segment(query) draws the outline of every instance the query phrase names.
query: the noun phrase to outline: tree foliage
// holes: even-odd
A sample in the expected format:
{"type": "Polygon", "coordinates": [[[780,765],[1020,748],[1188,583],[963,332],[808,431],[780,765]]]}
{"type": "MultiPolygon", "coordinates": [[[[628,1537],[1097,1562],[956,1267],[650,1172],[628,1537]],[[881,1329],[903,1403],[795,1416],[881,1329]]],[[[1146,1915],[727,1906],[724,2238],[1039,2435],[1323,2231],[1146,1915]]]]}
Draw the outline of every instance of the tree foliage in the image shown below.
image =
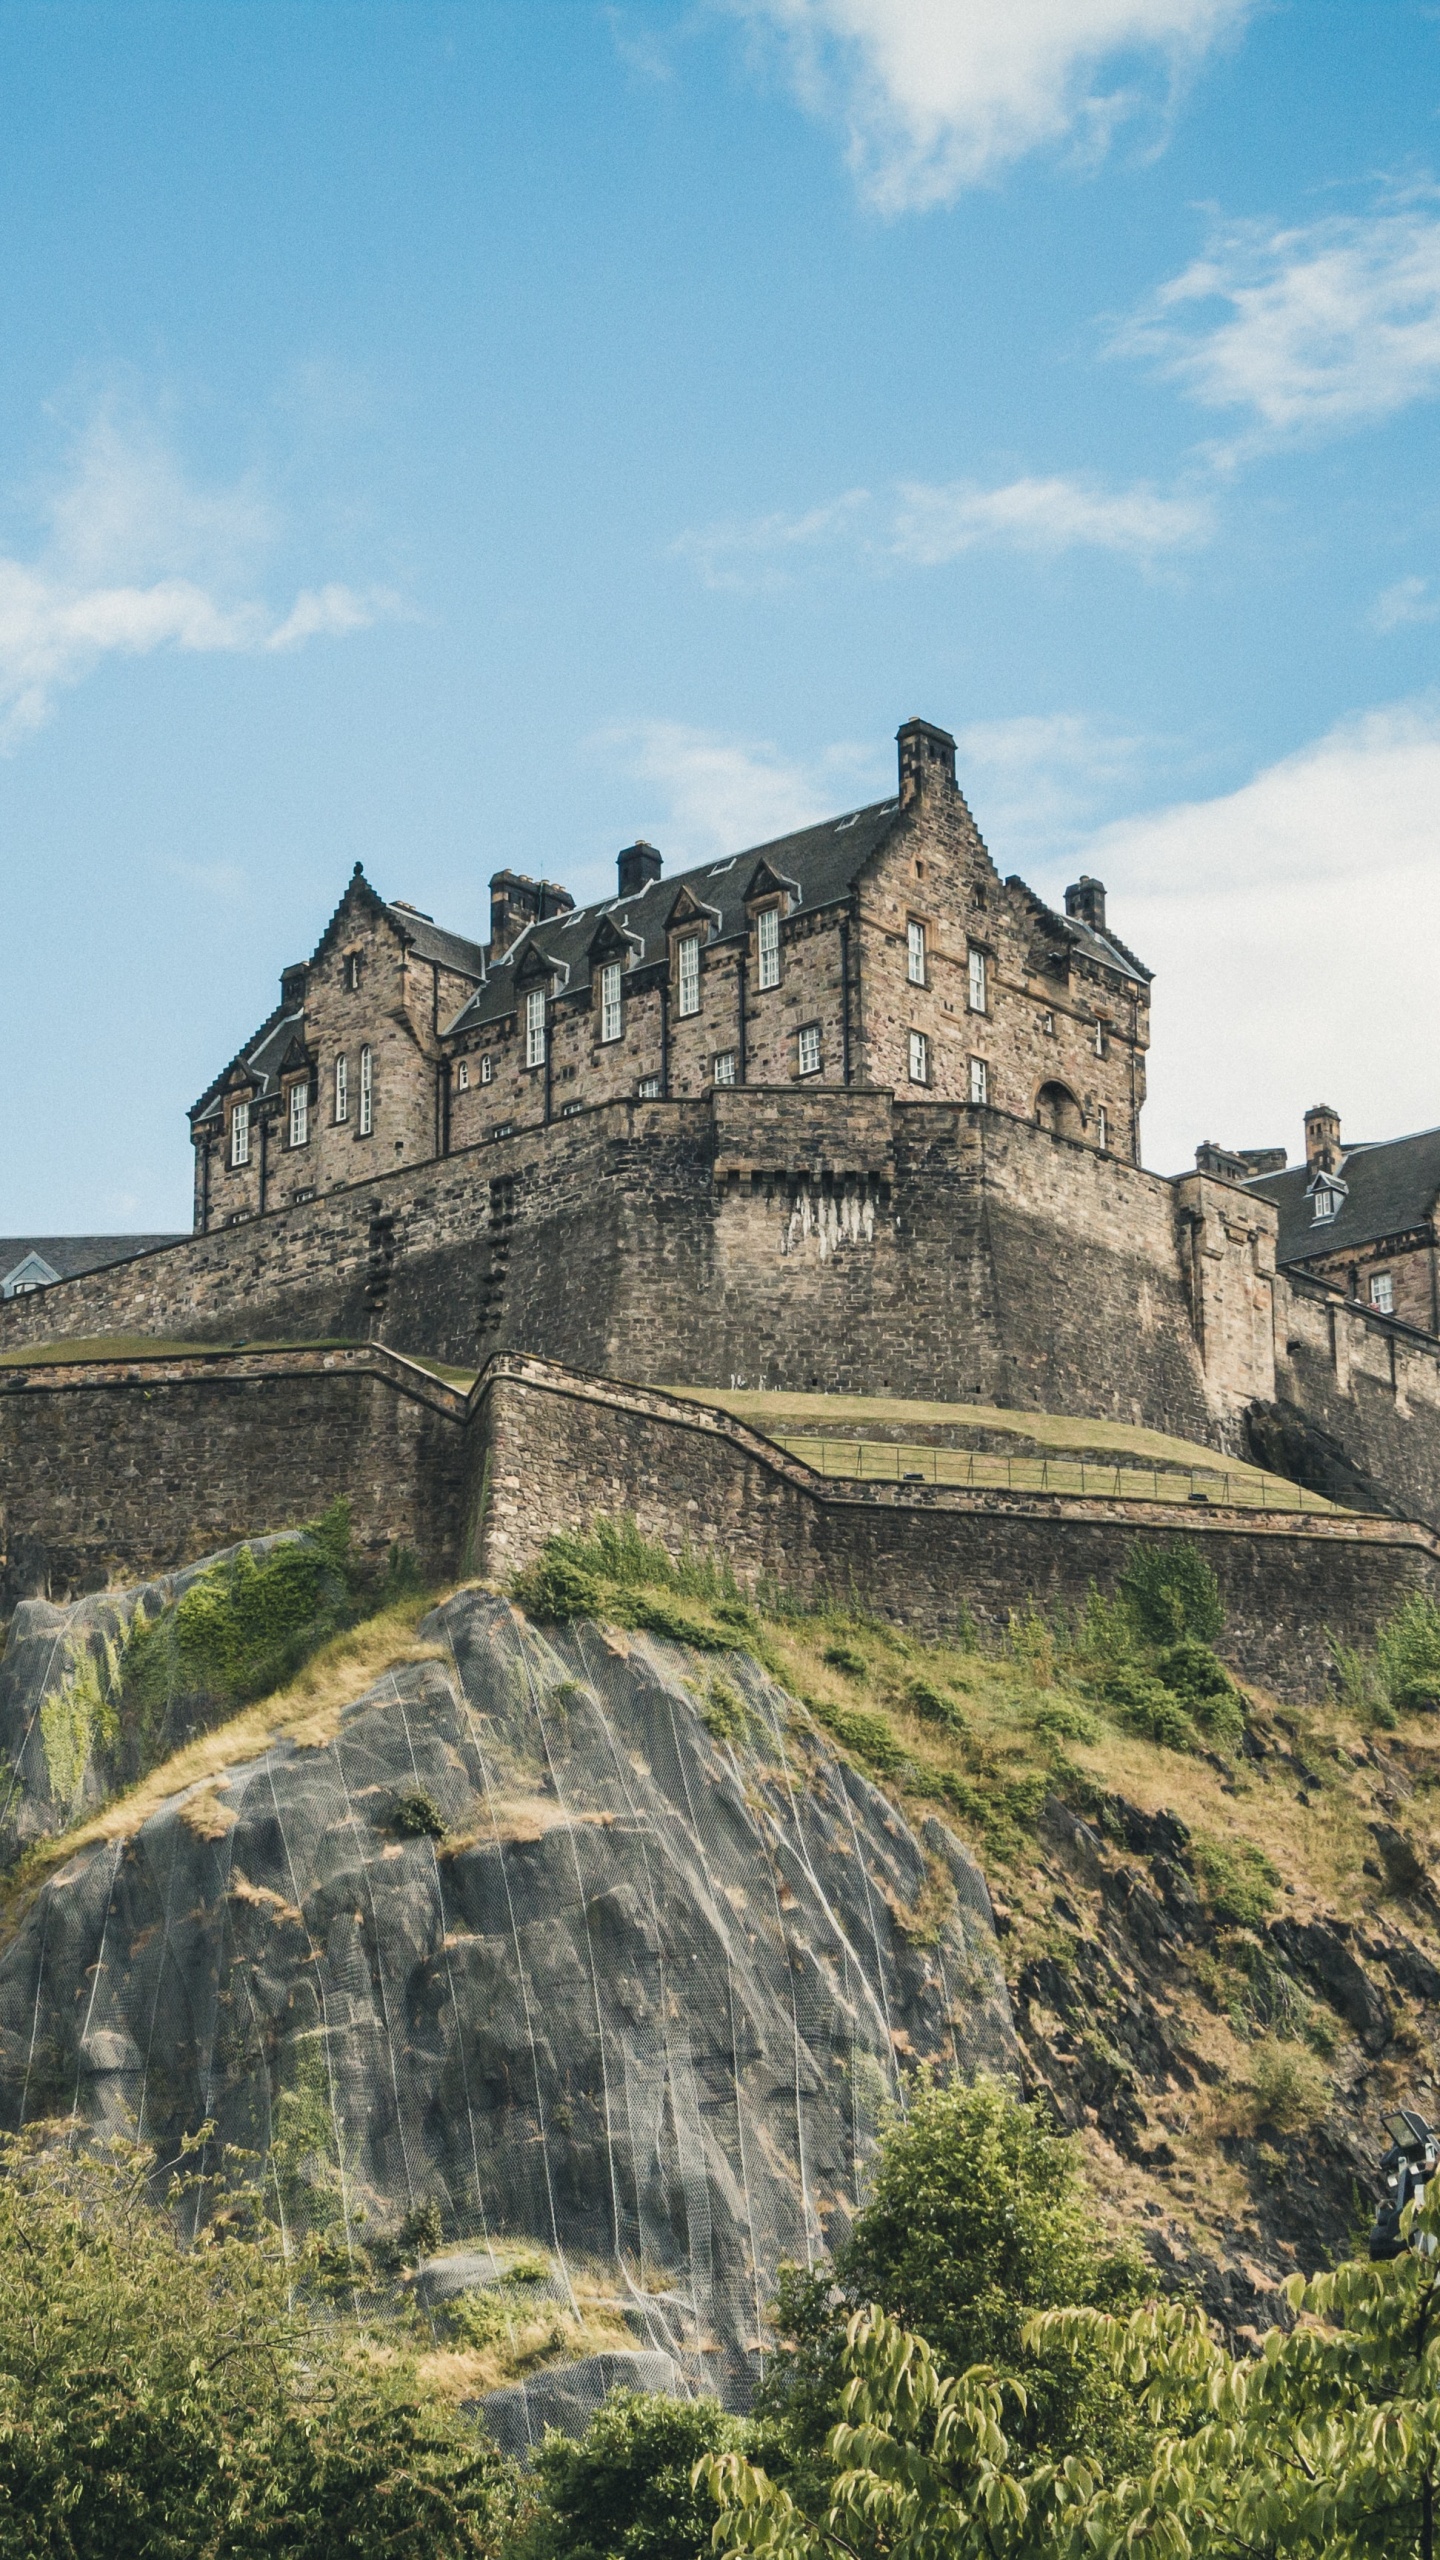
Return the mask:
{"type": "Polygon", "coordinates": [[[379,2350],[350,2323],[317,2324],[302,2307],[296,2263],[285,2263],[263,2226],[223,2226],[185,2248],[172,2215],[152,2205],[153,2156],[130,2146],[100,2156],[49,2146],[30,2136],[0,2138],[0,2553],[4,2560],[278,2560],[348,2560],[380,2553],[415,2560],[492,2560],[521,2501],[514,2471],[455,2414],[420,2391],[403,2359],[379,2350]]]}

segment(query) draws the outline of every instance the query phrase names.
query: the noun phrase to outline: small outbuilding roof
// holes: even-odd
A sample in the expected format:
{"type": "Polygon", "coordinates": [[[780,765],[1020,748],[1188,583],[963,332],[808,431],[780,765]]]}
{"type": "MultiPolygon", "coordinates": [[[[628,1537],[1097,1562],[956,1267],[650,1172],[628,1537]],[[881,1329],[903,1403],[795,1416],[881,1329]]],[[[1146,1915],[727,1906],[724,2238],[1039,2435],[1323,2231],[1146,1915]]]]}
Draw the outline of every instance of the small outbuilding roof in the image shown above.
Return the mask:
{"type": "Polygon", "coordinates": [[[141,1254],[184,1240],[178,1233],[134,1235],[0,1238],[0,1296],[9,1296],[29,1287],[41,1286],[132,1259],[141,1254]]]}

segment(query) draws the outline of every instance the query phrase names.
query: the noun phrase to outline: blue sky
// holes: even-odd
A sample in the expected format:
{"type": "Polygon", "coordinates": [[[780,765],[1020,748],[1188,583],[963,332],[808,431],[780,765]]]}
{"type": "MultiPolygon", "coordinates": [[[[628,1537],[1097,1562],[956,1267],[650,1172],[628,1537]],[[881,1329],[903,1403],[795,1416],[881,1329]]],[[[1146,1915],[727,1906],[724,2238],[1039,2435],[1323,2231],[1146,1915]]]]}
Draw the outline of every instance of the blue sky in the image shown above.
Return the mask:
{"type": "Polygon", "coordinates": [[[1440,485],[1440,13],[1418,0],[403,0],[182,0],[179,6],[0,0],[0,865],[5,954],[0,1232],[188,1225],[187,1104],[269,1008],[281,965],[311,949],[357,858],[378,886],[479,935],[490,871],[506,862],[594,893],[636,833],[679,862],[887,792],[898,721],[917,712],[958,732],[962,780],[997,861],[1053,896],[1083,866],[1108,879],[1112,919],[1157,971],[1147,1162],[1176,1170],[1201,1138],[1297,1145],[1302,1108],[1327,1098],[1357,1138],[1440,1120],[1432,1031],[1440,940],[1440,485]]]}

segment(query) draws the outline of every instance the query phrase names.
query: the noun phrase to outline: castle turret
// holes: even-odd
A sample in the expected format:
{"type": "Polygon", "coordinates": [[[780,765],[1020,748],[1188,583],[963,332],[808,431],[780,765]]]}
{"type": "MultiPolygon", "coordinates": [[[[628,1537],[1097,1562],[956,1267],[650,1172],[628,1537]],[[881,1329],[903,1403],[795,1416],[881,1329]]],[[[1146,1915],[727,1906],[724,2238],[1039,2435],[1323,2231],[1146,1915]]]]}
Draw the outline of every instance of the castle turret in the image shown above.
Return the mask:
{"type": "Polygon", "coordinates": [[[1312,1173],[1318,1171],[1337,1171],[1343,1159],[1340,1116],[1331,1106],[1317,1105],[1307,1111],[1304,1119],[1307,1166],[1312,1173]]]}

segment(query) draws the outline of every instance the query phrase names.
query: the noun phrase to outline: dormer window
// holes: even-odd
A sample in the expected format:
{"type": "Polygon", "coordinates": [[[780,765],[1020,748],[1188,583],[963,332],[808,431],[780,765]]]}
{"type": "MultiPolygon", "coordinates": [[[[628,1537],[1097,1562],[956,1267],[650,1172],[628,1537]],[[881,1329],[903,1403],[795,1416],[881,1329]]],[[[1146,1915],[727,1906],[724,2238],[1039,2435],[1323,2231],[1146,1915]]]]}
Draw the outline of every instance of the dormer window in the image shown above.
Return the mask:
{"type": "Polygon", "coordinates": [[[1333,1219],[1341,1208],[1345,1194],[1343,1186],[1325,1181],[1316,1184],[1312,1192],[1312,1219],[1317,1223],[1333,1219]]]}
{"type": "Polygon", "coordinates": [[[780,940],[780,919],[778,907],[770,906],[759,911],[757,919],[758,986],[763,990],[778,987],[781,977],[780,940]]]}
{"type": "Polygon", "coordinates": [[[289,1144],[292,1149],[305,1146],[308,1142],[308,1084],[302,1081],[291,1085],[289,1096],[289,1144]]]}
{"type": "Polygon", "coordinates": [[[700,937],[692,934],[682,937],[678,944],[678,1012],[683,1017],[698,1014],[701,1008],[700,983],[700,937]]]}
{"type": "Polygon", "coordinates": [[[546,996],[543,988],[537,987],[527,992],[525,1009],[526,1069],[535,1069],[544,1066],[546,1054],[546,996]]]}
{"type": "Polygon", "coordinates": [[[600,1038],[602,1042],[614,1042],[621,1038],[623,1030],[622,970],[619,961],[604,964],[600,971],[600,1038]]]}
{"type": "Polygon", "coordinates": [[[236,1170],[247,1165],[250,1157],[250,1102],[242,1099],[232,1105],[230,1128],[230,1165],[236,1170]]]}

